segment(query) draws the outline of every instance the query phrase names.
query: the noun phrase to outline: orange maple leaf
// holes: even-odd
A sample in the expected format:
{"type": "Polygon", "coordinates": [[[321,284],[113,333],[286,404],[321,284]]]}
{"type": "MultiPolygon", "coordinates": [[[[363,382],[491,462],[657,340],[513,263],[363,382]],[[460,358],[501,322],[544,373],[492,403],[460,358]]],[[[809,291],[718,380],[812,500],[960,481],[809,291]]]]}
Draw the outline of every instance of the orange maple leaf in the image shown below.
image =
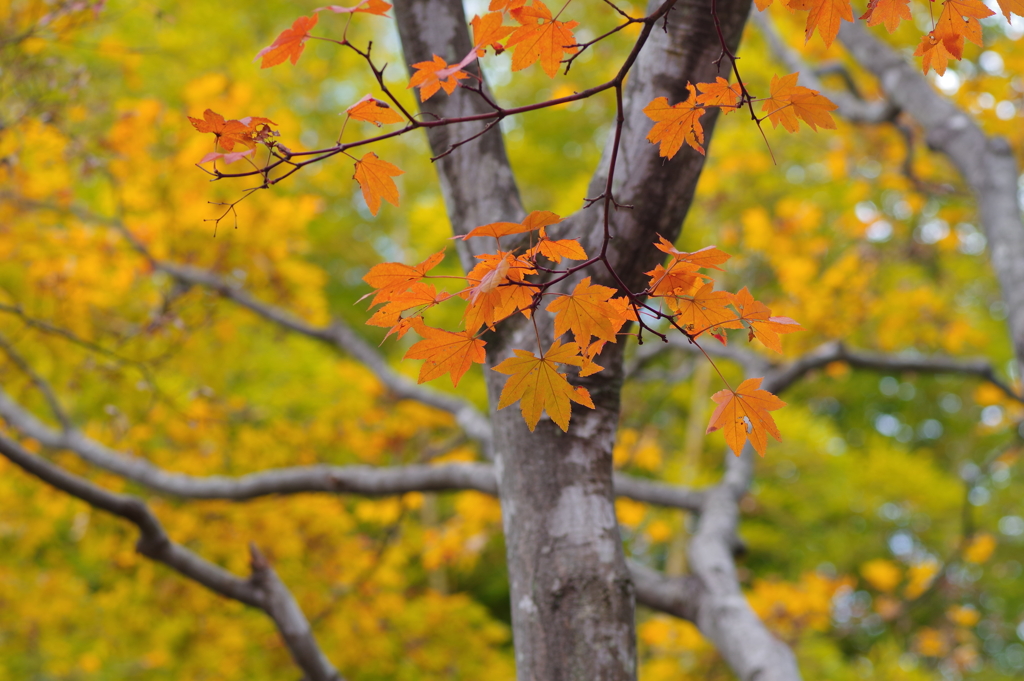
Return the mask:
{"type": "Polygon", "coordinates": [[[760,456],[764,456],[767,445],[766,433],[772,435],[777,441],[781,441],[781,435],[770,413],[787,404],[773,394],[760,388],[763,378],[751,378],[742,382],[736,391],[726,389],[716,393],[711,399],[719,405],[711,417],[706,433],[709,434],[723,427],[726,441],[736,455],[739,456],[743,445],[748,438],[760,456]]]}
{"type": "Polygon", "coordinates": [[[842,19],[852,23],[854,19],[850,0],[790,0],[788,7],[793,10],[809,10],[805,30],[805,39],[809,41],[816,28],[827,47],[830,47],[838,32],[842,19]]]}
{"type": "Polygon", "coordinates": [[[556,263],[560,263],[563,258],[571,260],[586,260],[588,257],[585,251],[576,239],[558,240],[552,240],[547,237],[545,228],[542,227],[539,232],[539,241],[535,247],[528,252],[527,256],[539,253],[556,263]]]}
{"type": "Polygon", "coordinates": [[[534,0],[531,6],[522,6],[511,9],[511,13],[514,19],[521,24],[512,34],[507,42],[507,47],[513,49],[512,64],[513,71],[518,71],[528,67],[539,60],[544,71],[550,77],[555,77],[564,54],[575,54],[578,50],[572,30],[579,24],[575,21],[563,22],[555,20],[546,5],[540,0],[534,0]]]}
{"type": "Polygon", "coordinates": [[[955,45],[957,37],[960,36],[980,46],[982,45],[982,29],[978,19],[991,16],[995,13],[978,0],[946,0],[943,5],[943,10],[936,24],[934,31],[935,35],[945,43],[948,51],[959,59],[962,55],[962,47],[958,54],[955,45]]]}
{"type": "Polygon", "coordinates": [[[508,11],[522,7],[526,4],[527,0],[491,0],[488,7],[489,11],[508,11]]]}
{"type": "Polygon", "coordinates": [[[689,295],[699,289],[708,278],[696,272],[698,267],[689,263],[676,262],[671,263],[668,269],[659,264],[652,270],[644,273],[651,277],[648,288],[654,296],[689,295]]]}
{"type": "Polygon", "coordinates": [[[660,143],[659,155],[670,159],[674,157],[684,142],[704,156],[705,151],[702,146],[704,139],[703,129],[699,119],[706,111],[697,101],[696,87],[688,83],[687,87],[690,93],[686,101],[669,106],[667,98],[659,97],[648,104],[642,111],[655,122],[646,139],[652,143],[660,143]]]}
{"type": "Polygon", "coordinates": [[[922,56],[923,73],[927,74],[933,68],[939,76],[944,75],[950,59],[959,60],[962,53],[964,38],[960,36],[949,44],[944,40],[936,36],[934,31],[924,35],[913,56],[922,56]]]}
{"type": "Polygon", "coordinates": [[[458,69],[458,65],[450,66],[440,57],[434,54],[433,61],[418,62],[412,66],[417,70],[413,75],[407,88],[420,87],[420,102],[424,102],[436,93],[439,89],[443,89],[450,96],[458,85],[458,81],[470,77],[467,73],[458,69]]]}
{"type": "Polygon", "coordinates": [[[387,328],[392,327],[399,322],[401,313],[412,308],[421,307],[425,309],[444,301],[449,297],[446,293],[438,294],[434,286],[420,282],[414,281],[406,290],[391,296],[389,301],[366,322],[367,325],[378,326],[387,328]]]}
{"type": "Polygon", "coordinates": [[[571,413],[571,401],[593,409],[594,405],[587,390],[583,387],[570,385],[565,375],[558,373],[557,364],[565,364],[581,367],[585,362],[576,343],[559,344],[556,340],[540,358],[527,350],[514,349],[515,357],[509,357],[492,369],[509,376],[499,399],[498,409],[502,409],[518,401],[525,421],[532,433],[544,410],[563,431],[567,431],[571,413]]]}
{"type": "Polygon", "coordinates": [[[996,0],[1007,21],[1012,21],[1011,13],[1016,14],[1020,16],[1024,16],[1024,0],[996,0]]]}
{"type": "Polygon", "coordinates": [[[599,285],[591,285],[591,277],[586,277],[577,284],[571,294],[556,297],[547,307],[547,311],[556,313],[554,321],[554,335],[558,337],[571,330],[579,347],[588,347],[591,336],[610,342],[616,342],[616,330],[613,325],[613,320],[617,315],[617,311],[609,302],[610,298],[616,294],[615,289],[599,285]]]}
{"type": "Polygon", "coordinates": [[[473,38],[474,48],[478,57],[484,56],[487,47],[491,47],[497,55],[504,51],[504,47],[500,42],[515,30],[512,26],[503,26],[504,14],[501,12],[489,12],[482,17],[476,16],[470,21],[473,31],[473,38]]]}
{"type": "Polygon", "coordinates": [[[739,313],[739,319],[749,324],[749,340],[757,339],[764,345],[778,353],[782,353],[781,340],[778,335],[804,330],[802,326],[791,318],[779,316],[771,316],[771,310],[761,302],[754,299],[748,289],[745,287],[733,296],[733,305],[739,313]]]}
{"type": "Polygon", "coordinates": [[[500,250],[496,253],[477,256],[481,261],[468,273],[467,278],[472,286],[460,295],[470,301],[464,314],[464,318],[467,331],[474,333],[483,325],[493,328],[494,324],[521,309],[529,318],[533,295],[533,288],[522,283],[525,276],[536,272],[524,258],[500,250]]]}
{"type": "Polygon", "coordinates": [[[416,343],[409,349],[404,358],[425,360],[420,371],[418,382],[423,383],[449,373],[454,387],[457,387],[459,380],[474,363],[482,363],[486,360],[485,341],[475,338],[471,332],[455,333],[427,326],[413,321],[416,331],[425,338],[416,343]]]}
{"type": "Polygon", "coordinates": [[[719,76],[714,83],[697,83],[696,88],[702,93],[696,97],[697,102],[704,106],[713,106],[722,108],[728,114],[738,108],[742,93],[739,83],[730,85],[727,80],[719,76]]]}
{"type": "Polygon", "coordinates": [[[495,238],[533,231],[561,222],[562,218],[553,212],[547,211],[533,211],[526,216],[521,223],[505,222],[497,222],[477,227],[462,237],[463,241],[475,237],[487,236],[495,238]]]}
{"type": "Polygon", "coordinates": [[[693,337],[697,337],[707,331],[735,328],[742,328],[742,323],[738,321],[736,314],[727,307],[732,301],[732,295],[725,291],[713,291],[713,283],[707,283],[690,296],[666,296],[666,302],[670,309],[677,313],[676,322],[685,328],[693,337]]]}
{"type": "Polygon", "coordinates": [[[770,87],[770,97],[763,102],[762,111],[766,112],[774,128],[781,123],[786,130],[794,133],[798,128],[800,119],[816,131],[819,126],[826,129],[835,129],[836,125],[829,111],[835,110],[837,106],[817,91],[801,86],[796,85],[799,74],[798,72],[783,77],[773,76],[770,87]]]}
{"type": "MultiPolygon", "coordinates": [[[[366,283],[376,290],[370,307],[391,300],[396,296],[407,290],[443,260],[446,251],[441,250],[415,266],[395,262],[375,264],[363,278],[366,283]]],[[[359,299],[367,298],[368,294],[359,299]]]]}
{"type": "Polygon", "coordinates": [[[309,36],[309,30],[317,24],[319,15],[315,13],[310,17],[302,16],[296,19],[291,28],[284,30],[271,45],[263,49],[256,55],[256,59],[262,57],[261,70],[283,63],[287,58],[294,66],[303,52],[305,43],[309,36]]]}
{"type": "MultiPolygon", "coordinates": [[[[235,144],[239,143],[251,149],[255,148],[256,144],[252,139],[252,126],[239,120],[225,120],[223,116],[209,109],[205,109],[203,119],[199,119],[188,116],[189,120],[199,133],[213,133],[216,139],[216,143],[224,150],[229,152],[233,150],[235,144]]],[[[270,123],[269,119],[258,119],[270,123]]]]}
{"type": "Polygon", "coordinates": [[[670,242],[659,235],[659,242],[654,245],[660,250],[672,256],[675,261],[689,263],[702,268],[724,271],[718,265],[728,261],[731,256],[714,246],[708,246],[691,253],[680,251],[670,242]]]}
{"type": "Polygon", "coordinates": [[[909,0],[871,0],[868,5],[867,10],[859,19],[867,20],[868,26],[874,26],[883,23],[889,33],[894,32],[902,20],[911,20],[912,16],[909,7],[909,0]]]}
{"type": "Polygon", "coordinates": [[[756,6],[759,11],[763,11],[767,8],[772,4],[773,0],[754,0],[756,6]]]}
{"type": "Polygon", "coordinates": [[[391,178],[404,174],[402,170],[392,164],[378,158],[375,153],[369,152],[355,163],[355,171],[354,178],[359,184],[363,195],[371,214],[376,215],[380,208],[382,198],[397,207],[399,203],[399,193],[396,185],[391,178]]]}
{"type": "Polygon", "coordinates": [[[367,95],[345,110],[347,114],[354,119],[373,123],[379,127],[385,124],[401,123],[405,121],[404,117],[384,102],[374,99],[371,95],[367,95]]]}
{"type": "Polygon", "coordinates": [[[313,11],[318,12],[327,10],[336,13],[367,13],[387,17],[386,12],[393,6],[383,0],[363,0],[355,6],[348,7],[337,5],[331,5],[318,8],[313,11]]]}

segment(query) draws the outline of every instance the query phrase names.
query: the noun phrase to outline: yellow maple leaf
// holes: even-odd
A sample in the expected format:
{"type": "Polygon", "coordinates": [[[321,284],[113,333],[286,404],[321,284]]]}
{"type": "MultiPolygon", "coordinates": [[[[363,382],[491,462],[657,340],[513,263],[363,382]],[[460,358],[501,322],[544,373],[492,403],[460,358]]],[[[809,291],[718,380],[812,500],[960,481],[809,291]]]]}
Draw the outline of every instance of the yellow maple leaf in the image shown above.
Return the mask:
{"type": "Polygon", "coordinates": [[[712,398],[718,405],[711,417],[706,433],[711,433],[719,429],[724,429],[726,442],[736,455],[740,455],[742,447],[748,439],[760,455],[764,456],[767,445],[767,434],[771,434],[777,441],[781,441],[781,435],[770,413],[787,404],[773,394],[760,388],[763,378],[751,378],[742,382],[736,391],[726,389],[716,393],[712,398]]]}
{"type": "Polygon", "coordinates": [[[587,390],[579,386],[573,387],[563,374],[558,373],[557,364],[583,366],[584,360],[576,343],[559,344],[556,340],[540,358],[526,350],[514,349],[515,357],[508,358],[493,368],[497,372],[509,375],[499,400],[498,410],[520,401],[521,412],[530,430],[534,430],[542,413],[546,411],[549,416],[563,431],[567,431],[571,413],[571,401],[593,409],[594,405],[587,390]]]}
{"type": "Polygon", "coordinates": [[[356,162],[354,178],[359,184],[366,202],[371,214],[376,215],[380,208],[382,198],[397,207],[399,203],[399,193],[396,185],[391,178],[404,174],[402,170],[392,164],[378,158],[375,153],[369,152],[356,162]]]}
{"type": "Polygon", "coordinates": [[[695,86],[688,83],[687,87],[690,93],[688,100],[669,106],[667,98],[659,97],[648,104],[642,111],[655,122],[646,139],[652,143],[660,143],[659,155],[670,159],[674,157],[684,142],[703,155],[705,151],[702,145],[704,140],[703,128],[699,119],[706,111],[698,102],[695,86]]]}

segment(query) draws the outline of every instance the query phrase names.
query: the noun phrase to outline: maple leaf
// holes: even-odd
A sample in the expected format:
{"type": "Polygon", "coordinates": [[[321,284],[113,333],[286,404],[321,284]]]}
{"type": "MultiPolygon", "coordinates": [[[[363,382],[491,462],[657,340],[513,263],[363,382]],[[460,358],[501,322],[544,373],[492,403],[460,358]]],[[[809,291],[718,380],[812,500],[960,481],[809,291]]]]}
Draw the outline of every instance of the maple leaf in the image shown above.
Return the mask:
{"type": "Polygon", "coordinates": [[[852,23],[854,19],[850,0],[790,0],[788,7],[793,10],[809,10],[805,31],[805,39],[809,41],[816,28],[824,42],[826,47],[830,47],[838,32],[842,19],[852,23]]]}
{"type": "Polygon", "coordinates": [[[945,43],[948,51],[959,59],[962,54],[962,47],[959,54],[954,46],[958,35],[980,46],[982,45],[982,29],[978,19],[991,16],[995,13],[989,9],[979,0],[946,0],[943,5],[943,10],[935,26],[934,33],[945,43]]]}
{"type": "Polygon", "coordinates": [[[502,409],[518,401],[525,421],[532,433],[544,410],[563,431],[567,431],[571,413],[571,401],[593,409],[594,405],[586,388],[572,386],[563,374],[558,373],[556,364],[567,364],[579,367],[583,365],[584,360],[576,343],[561,344],[556,340],[540,358],[526,350],[514,349],[515,357],[509,357],[492,369],[509,376],[499,399],[498,409],[502,409]]]}
{"type": "Polygon", "coordinates": [[[760,388],[763,378],[751,378],[742,382],[736,391],[726,389],[718,392],[711,397],[718,405],[711,417],[706,435],[723,428],[726,442],[736,455],[740,455],[743,444],[748,439],[760,455],[764,456],[767,445],[766,433],[771,434],[777,441],[781,441],[781,435],[770,413],[787,404],[773,394],[760,388]]]}
{"type": "Polygon", "coordinates": [[[399,203],[399,195],[397,187],[391,177],[402,175],[404,171],[389,163],[378,158],[375,153],[369,152],[355,163],[355,172],[354,177],[360,185],[363,195],[371,214],[376,215],[380,208],[382,198],[397,207],[399,203]]]}
{"type": "Polygon", "coordinates": [[[473,32],[473,41],[476,54],[480,57],[484,56],[487,47],[491,47],[497,55],[504,51],[504,47],[499,43],[515,30],[514,27],[503,25],[504,16],[502,12],[490,12],[481,17],[476,15],[471,21],[473,32]]]}
{"type": "Polygon", "coordinates": [[[763,11],[767,8],[772,4],[773,0],[755,0],[755,5],[759,11],[763,11]]]}
{"type": "Polygon", "coordinates": [[[477,227],[462,237],[463,241],[475,237],[487,236],[497,238],[537,230],[561,222],[562,218],[556,214],[549,211],[533,211],[524,218],[521,223],[505,222],[497,222],[477,227]]]}
{"type": "MultiPolygon", "coordinates": [[[[374,298],[370,306],[372,307],[382,302],[388,301],[410,288],[413,284],[423,278],[432,269],[443,260],[445,253],[442,249],[415,266],[395,262],[375,264],[363,278],[365,282],[375,289],[374,298]]],[[[368,296],[362,296],[361,300],[368,296]]]]}
{"type": "Polygon", "coordinates": [[[571,260],[586,260],[588,257],[585,251],[576,239],[560,240],[552,240],[547,237],[545,229],[542,227],[539,232],[539,243],[527,254],[539,253],[556,263],[560,263],[563,258],[571,260]]]}
{"type": "Polygon", "coordinates": [[[199,119],[188,116],[189,120],[199,133],[213,133],[219,146],[226,151],[231,152],[235,144],[239,143],[251,149],[255,148],[256,144],[250,138],[251,129],[249,125],[239,120],[225,120],[223,116],[209,109],[205,109],[203,119],[199,119]]]}
{"type": "Polygon", "coordinates": [[[766,112],[774,128],[781,123],[786,130],[794,133],[798,128],[800,119],[816,131],[819,126],[826,129],[835,129],[836,125],[829,112],[838,107],[817,91],[801,86],[796,85],[799,74],[798,72],[783,77],[773,76],[770,87],[770,97],[763,102],[762,111],[766,112]]]}
{"type": "Polygon", "coordinates": [[[701,287],[708,278],[697,273],[698,267],[689,263],[673,262],[668,269],[659,264],[652,270],[644,273],[651,277],[648,288],[654,296],[689,295],[701,287]]]}
{"type": "Polygon", "coordinates": [[[732,295],[725,291],[713,291],[713,283],[707,283],[690,296],[666,296],[666,303],[677,315],[676,322],[687,329],[695,338],[708,330],[727,328],[742,328],[742,323],[738,321],[736,315],[727,307],[732,301],[732,295]]]}
{"type": "Polygon", "coordinates": [[[1007,21],[1012,21],[1011,13],[1024,16],[1024,0],[996,0],[1007,21]]]}
{"type": "Polygon", "coordinates": [[[923,72],[927,75],[930,69],[934,69],[939,76],[944,75],[950,59],[959,59],[962,51],[964,41],[963,36],[959,36],[959,40],[953,43],[952,47],[943,40],[936,36],[933,31],[923,36],[921,42],[914,53],[914,56],[922,56],[923,72]]]}
{"type": "Polygon", "coordinates": [[[660,143],[659,155],[670,159],[674,157],[684,142],[704,156],[705,151],[702,146],[704,139],[703,128],[698,118],[706,112],[697,101],[696,87],[688,83],[687,87],[690,93],[686,101],[669,106],[667,98],[659,97],[650,102],[642,111],[655,122],[646,139],[652,143],[660,143]]]}
{"type": "Polygon", "coordinates": [[[755,300],[746,287],[733,296],[733,304],[739,313],[739,319],[750,324],[749,340],[757,339],[764,345],[778,353],[782,353],[780,334],[790,333],[803,330],[802,326],[791,318],[778,316],[771,316],[771,310],[761,302],[755,300]]]}
{"type": "Polygon", "coordinates": [[[556,313],[554,321],[554,335],[558,337],[571,330],[579,347],[587,347],[592,336],[610,342],[616,342],[616,330],[613,325],[613,319],[617,316],[615,308],[609,303],[609,299],[617,293],[614,288],[598,285],[591,285],[591,277],[586,277],[577,284],[571,294],[556,297],[547,307],[547,311],[556,313]]]}
{"type": "Polygon", "coordinates": [[[318,8],[313,12],[328,11],[336,13],[367,13],[387,17],[386,12],[393,6],[383,0],[363,0],[355,6],[348,7],[337,5],[332,5],[318,8]]]}
{"type": "Polygon", "coordinates": [[[404,117],[384,102],[374,99],[371,95],[367,95],[345,110],[347,114],[354,119],[370,122],[379,127],[385,124],[401,123],[405,121],[404,117]]]}
{"type": "Polygon", "coordinates": [[[522,7],[526,4],[527,0],[491,0],[488,7],[489,11],[509,11],[517,8],[522,7]]]}
{"type": "Polygon", "coordinates": [[[883,23],[889,33],[894,32],[902,20],[911,20],[912,16],[909,7],[909,0],[871,0],[868,5],[867,10],[860,19],[867,20],[868,26],[874,26],[883,23]]]}
{"type": "Polygon", "coordinates": [[[261,69],[269,68],[289,60],[295,65],[303,52],[305,43],[309,36],[309,30],[317,24],[319,15],[315,13],[310,17],[302,16],[296,19],[291,28],[284,30],[271,45],[263,49],[256,55],[256,59],[262,57],[261,69]]]}
{"type": "Polygon", "coordinates": [[[514,19],[521,24],[512,34],[507,41],[507,47],[513,49],[512,70],[518,71],[528,67],[539,60],[544,71],[550,77],[555,77],[564,54],[575,54],[578,50],[572,30],[579,24],[575,21],[563,22],[555,20],[546,5],[539,0],[533,0],[532,5],[513,8],[511,12],[514,19]]]}
{"type": "Polygon", "coordinates": [[[654,245],[660,250],[672,256],[675,261],[689,263],[699,267],[724,271],[718,265],[723,263],[730,259],[730,255],[718,249],[714,246],[708,246],[692,253],[679,251],[671,242],[659,235],[659,242],[654,245]]]}
{"type": "Polygon", "coordinates": [[[426,61],[417,63],[412,66],[416,71],[411,78],[407,88],[420,87],[420,102],[424,102],[436,93],[439,89],[443,89],[450,96],[458,85],[458,81],[470,77],[467,73],[455,67],[449,66],[446,61],[437,55],[433,55],[433,61],[426,61]]]}
{"type": "Polygon", "coordinates": [[[726,114],[730,113],[738,107],[742,96],[742,89],[738,83],[730,85],[727,80],[719,76],[714,83],[697,83],[696,87],[701,93],[696,99],[698,103],[704,106],[716,106],[724,109],[726,114]]]}
{"type": "Polygon", "coordinates": [[[481,260],[466,277],[472,285],[461,295],[471,301],[464,314],[466,330],[475,333],[483,324],[492,329],[495,323],[522,309],[528,317],[533,298],[533,288],[522,284],[526,275],[535,273],[526,260],[511,253],[499,251],[495,254],[485,254],[477,257],[481,260]]]}
{"type": "Polygon", "coordinates": [[[417,281],[413,281],[409,287],[400,293],[391,296],[389,302],[374,314],[365,324],[383,327],[391,327],[399,322],[400,314],[405,311],[417,307],[428,307],[438,304],[448,298],[448,294],[443,293],[439,296],[434,286],[417,281]]]}
{"type": "Polygon", "coordinates": [[[427,326],[421,323],[413,322],[415,330],[425,338],[416,343],[409,349],[404,358],[425,360],[420,371],[418,382],[423,383],[449,373],[454,387],[457,387],[459,380],[474,363],[482,363],[486,360],[485,341],[477,339],[469,332],[455,333],[427,326]]]}

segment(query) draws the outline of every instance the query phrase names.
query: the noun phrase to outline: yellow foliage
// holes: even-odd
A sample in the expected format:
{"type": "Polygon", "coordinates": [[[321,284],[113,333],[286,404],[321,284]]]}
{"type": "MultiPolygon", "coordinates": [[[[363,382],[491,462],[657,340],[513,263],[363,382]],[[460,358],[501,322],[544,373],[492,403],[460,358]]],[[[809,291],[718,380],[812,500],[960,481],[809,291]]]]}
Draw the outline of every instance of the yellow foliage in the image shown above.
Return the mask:
{"type": "Polygon", "coordinates": [[[928,657],[943,657],[949,652],[950,648],[948,638],[940,631],[936,629],[928,627],[924,627],[918,631],[914,638],[914,649],[923,656],[928,657]]]}
{"type": "Polygon", "coordinates": [[[908,577],[908,583],[904,590],[904,594],[905,598],[912,600],[918,597],[924,593],[932,583],[940,568],[938,561],[930,558],[910,566],[907,571],[908,577]]]}
{"type": "Polygon", "coordinates": [[[980,621],[980,613],[976,607],[968,604],[969,605],[954,605],[947,609],[946,614],[947,618],[952,622],[963,627],[972,627],[980,621]]]}
{"type": "Polygon", "coordinates": [[[748,596],[750,605],[772,630],[785,640],[796,640],[806,632],[818,632],[828,630],[831,622],[830,616],[833,596],[841,588],[850,588],[854,581],[848,577],[831,579],[814,572],[807,572],[802,575],[799,582],[793,583],[776,580],[756,580],[748,596]]]}
{"type": "Polygon", "coordinates": [[[965,560],[971,563],[980,564],[987,562],[989,560],[997,546],[997,541],[994,535],[986,532],[975,534],[964,551],[963,556],[965,560]]]}
{"type": "Polygon", "coordinates": [[[619,523],[631,528],[636,528],[644,519],[647,513],[647,506],[640,502],[625,498],[618,498],[615,503],[616,515],[619,523]]]}
{"type": "Polygon", "coordinates": [[[893,591],[902,579],[902,569],[892,561],[884,559],[874,559],[863,564],[860,570],[861,574],[868,583],[877,590],[887,593],[893,591]]]}

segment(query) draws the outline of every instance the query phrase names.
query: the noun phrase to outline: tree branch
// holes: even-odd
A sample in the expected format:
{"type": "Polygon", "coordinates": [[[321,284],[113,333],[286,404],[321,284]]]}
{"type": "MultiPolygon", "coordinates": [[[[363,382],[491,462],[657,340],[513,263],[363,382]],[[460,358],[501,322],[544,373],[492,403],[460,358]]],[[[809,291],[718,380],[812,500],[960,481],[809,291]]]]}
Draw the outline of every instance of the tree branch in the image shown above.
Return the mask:
{"type": "Polygon", "coordinates": [[[974,194],[989,246],[990,259],[996,272],[1008,311],[1008,323],[1018,365],[1018,375],[1024,376],[1024,227],[1018,202],[1018,167],[1011,148],[1005,139],[986,135],[972,118],[946,97],[936,92],[926,78],[897,51],[872,36],[859,24],[843,24],[839,33],[840,40],[860,65],[875,76],[888,99],[919,124],[924,131],[929,147],[945,154],[956,167],[974,194]]]}
{"type": "Polygon", "coordinates": [[[97,508],[134,523],[141,534],[135,548],[139,553],[165,565],[221,595],[263,610],[271,617],[297,665],[301,668],[309,681],[344,681],[320,650],[308,622],[289,591],[263,556],[252,545],[252,574],[249,580],[244,580],[208,561],[185,547],[170,540],[164,528],[142,500],[134,496],[112,493],[31,453],[9,438],[0,433],[0,453],[23,470],[50,485],[97,508]]]}

